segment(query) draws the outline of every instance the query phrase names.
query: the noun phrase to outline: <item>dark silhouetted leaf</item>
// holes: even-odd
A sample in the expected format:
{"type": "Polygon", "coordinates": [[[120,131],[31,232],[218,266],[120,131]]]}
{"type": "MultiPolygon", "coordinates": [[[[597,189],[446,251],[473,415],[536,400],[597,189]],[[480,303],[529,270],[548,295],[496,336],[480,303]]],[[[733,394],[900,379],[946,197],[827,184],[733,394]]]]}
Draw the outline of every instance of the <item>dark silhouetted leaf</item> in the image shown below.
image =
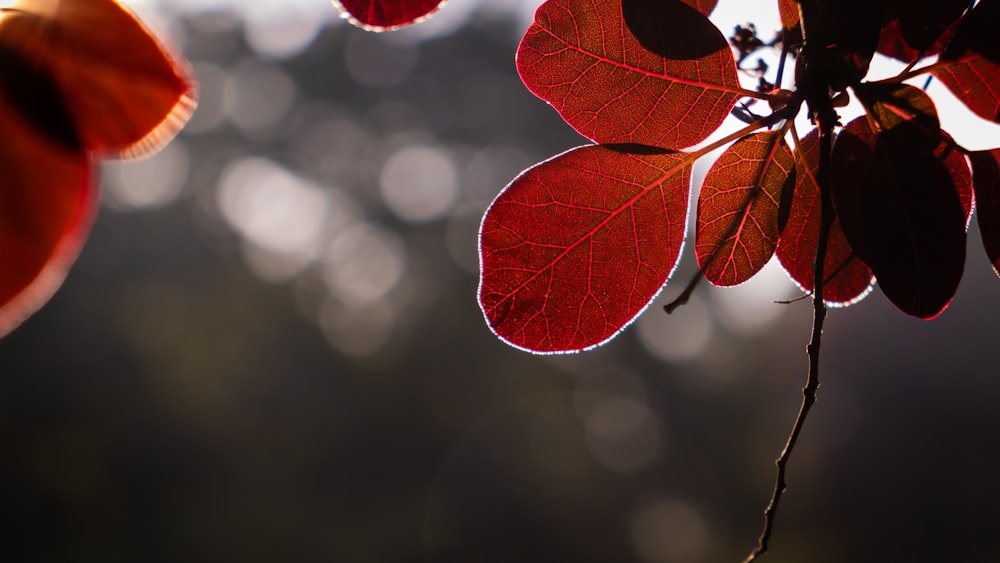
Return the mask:
{"type": "Polygon", "coordinates": [[[705,278],[717,286],[732,286],[746,281],[760,270],[773,255],[779,236],[779,209],[783,190],[794,190],[794,156],[784,141],[782,130],[755,133],[741,139],[729,147],[710,168],[702,183],[697,213],[696,256],[705,278]]]}
{"type": "MultiPolygon", "coordinates": [[[[818,184],[816,179],[819,165],[819,133],[815,128],[801,140],[801,145],[796,152],[796,177],[795,191],[788,222],[782,231],[776,251],[779,260],[792,279],[806,292],[813,292],[815,275],[814,268],[821,226],[821,202],[818,184]]],[[[855,303],[869,293],[874,281],[871,269],[857,257],[843,233],[839,219],[835,217],[830,228],[824,264],[824,302],[829,305],[840,306],[855,303]]]]}
{"type": "Polygon", "coordinates": [[[445,0],[333,0],[333,4],[350,16],[349,20],[355,25],[373,31],[385,31],[395,29],[419,22],[434,13],[440,6],[444,5],[445,0]]]}
{"type": "Polygon", "coordinates": [[[54,3],[47,0],[19,0],[9,8],[5,8],[0,23],[0,45],[19,54],[50,76],[61,92],[86,149],[123,157],[140,156],[160,148],[176,134],[193,112],[197,93],[195,85],[184,68],[167,53],[131,13],[113,0],[64,0],[54,3]]]}
{"type": "MultiPolygon", "coordinates": [[[[711,56],[729,48],[728,43],[710,20],[691,3],[680,0],[620,0],[620,15],[614,14],[624,21],[626,29],[630,32],[643,48],[660,57],[674,61],[692,61],[711,56]]],[[[602,14],[613,14],[617,7],[617,2],[608,2],[606,7],[596,9],[602,14]]],[[[605,28],[608,22],[602,24],[605,28]]]]}
{"type": "Polygon", "coordinates": [[[948,45],[941,54],[940,61],[948,64],[933,70],[933,74],[958,98],[977,115],[991,121],[1000,123],[1000,43],[997,39],[997,25],[1000,20],[1000,0],[982,0],[962,20],[948,45]]]}
{"type": "Polygon", "coordinates": [[[933,318],[946,308],[957,288],[964,267],[966,214],[949,170],[933,153],[910,151],[873,132],[864,116],[849,123],[836,139],[832,159],[832,183],[834,203],[846,237],[861,259],[871,267],[883,292],[895,305],[908,314],[925,319],[933,318]]]}
{"type": "MultiPolygon", "coordinates": [[[[884,16],[889,23],[883,29],[883,36],[888,28],[891,33],[898,33],[903,44],[918,55],[924,50],[932,54],[931,49],[935,44],[942,45],[942,35],[962,16],[972,3],[972,0],[900,0],[882,1],[886,6],[884,16]]],[[[905,63],[910,61],[904,58],[905,63]]]]}
{"type": "Polygon", "coordinates": [[[630,147],[587,146],[573,149],[537,165],[521,174],[496,198],[484,218],[480,232],[481,278],[479,301],[489,326],[501,339],[517,347],[536,352],[561,352],[582,350],[604,343],[634,319],[658,293],[677,263],[684,238],[691,168],[694,158],[689,154],[630,147]]]}
{"type": "Polygon", "coordinates": [[[867,74],[868,66],[877,46],[882,23],[881,4],[870,0],[838,0],[837,2],[821,1],[800,2],[801,16],[807,40],[796,68],[797,84],[809,91],[814,83],[816,88],[825,84],[837,92],[857,83],[867,74]]]}
{"type": "Polygon", "coordinates": [[[3,266],[0,270],[0,336],[7,334],[44,304],[58,288],[79,251],[86,236],[95,208],[97,194],[90,178],[90,163],[83,150],[73,150],[19,115],[6,96],[0,95],[0,167],[4,172],[4,183],[0,195],[0,254],[3,258],[3,266]]]}
{"type": "Polygon", "coordinates": [[[744,91],[739,86],[734,59],[725,37],[702,15],[680,2],[671,2],[656,10],[640,27],[648,43],[664,51],[692,49],[705,52],[691,60],[669,60],[643,46],[624,23],[621,1],[592,2],[588,0],[548,0],[538,10],[518,49],[517,68],[525,85],[540,98],[550,102],[566,121],[584,136],[601,143],[636,143],[674,149],[687,147],[703,140],[721,124],[744,91]],[[671,13],[700,23],[698,42],[682,46],[675,36],[688,37],[686,29],[667,17],[671,13]]]}
{"type": "Polygon", "coordinates": [[[1000,276],[1000,149],[993,149],[989,151],[977,151],[969,154],[973,172],[973,184],[975,192],[977,219],[985,249],[995,272],[1000,276]]]}
{"type": "Polygon", "coordinates": [[[938,147],[941,141],[941,131],[936,109],[931,99],[923,90],[906,84],[894,83],[866,83],[857,85],[854,89],[858,97],[868,112],[876,121],[884,138],[896,145],[904,146],[909,150],[929,152],[938,147]]]}
{"type": "Polygon", "coordinates": [[[942,139],[941,143],[934,153],[939,160],[948,170],[959,196],[965,214],[966,228],[968,227],[975,205],[972,173],[968,159],[958,148],[951,136],[942,130],[942,139]]]}

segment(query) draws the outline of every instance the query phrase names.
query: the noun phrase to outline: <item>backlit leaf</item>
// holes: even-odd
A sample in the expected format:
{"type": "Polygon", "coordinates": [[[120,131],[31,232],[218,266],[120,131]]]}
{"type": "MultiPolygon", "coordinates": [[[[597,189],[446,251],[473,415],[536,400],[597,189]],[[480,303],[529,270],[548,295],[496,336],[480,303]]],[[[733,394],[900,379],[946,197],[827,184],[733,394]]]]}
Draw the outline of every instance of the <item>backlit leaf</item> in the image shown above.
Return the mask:
{"type": "Polygon", "coordinates": [[[973,172],[973,184],[975,192],[977,220],[986,252],[995,272],[1000,276],[1000,149],[993,149],[989,151],[977,151],[969,154],[973,172]]]}
{"type": "Polygon", "coordinates": [[[966,214],[950,170],[932,153],[909,150],[872,131],[865,116],[848,123],[836,140],[832,157],[832,185],[834,202],[846,237],[861,259],[871,267],[883,292],[902,311],[920,318],[933,318],[946,308],[957,288],[964,267],[966,214]]]}
{"type": "Polygon", "coordinates": [[[23,117],[6,95],[0,95],[0,168],[3,172],[3,183],[0,187],[0,254],[3,258],[3,266],[0,270],[0,336],[7,334],[43,305],[58,288],[79,251],[88,231],[95,208],[97,193],[91,178],[91,163],[82,150],[72,148],[23,117]]]}
{"type": "Polygon", "coordinates": [[[196,87],[185,69],[165,51],[131,12],[115,0],[19,0],[3,10],[0,19],[0,46],[16,52],[51,76],[64,97],[85,148],[107,154],[126,157],[142,155],[159,148],[176,134],[193,111],[195,105],[196,87]]]}
{"type": "MultiPolygon", "coordinates": [[[[815,275],[814,268],[821,226],[821,201],[817,178],[819,163],[819,138],[817,130],[813,130],[805,136],[796,152],[796,177],[795,191],[787,224],[781,233],[776,253],[782,265],[796,283],[806,292],[813,292],[815,275]]],[[[874,283],[872,270],[857,257],[843,233],[839,219],[835,217],[830,228],[824,264],[824,302],[835,307],[855,303],[869,293],[874,283]]]]}
{"type": "Polygon", "coordinates": [[[705,278],[717,286],[732,286],[746,281],[760,270],[773,255],[779,236],[779,217],[780,201],[784,190],[792,190],[795,182],[794,157],[784,140],[782,131],[768,131],[751,134],[734,143],[712,165],[702,183],[697,213],[696,256],[705,278]]]}
{"type": "Polygon", "coordinates": [[[444,4],[446,0],[333,0],[334,5],[350,16],[349,20],[355,25],[373,31],[385,31],[395,29],[421,21],[432,14],[444,4]]]}
{"type": "Polygon", "coordinates": [[[952,39],[941,54],[940,62],[951,63],[935,69],[933,73],[943,84],[973,112],[987,120],[1000,123],[1000,43],[996,36],[996,26],[1000,19],[1000,0],[981,0],[961,21],[952,39]]]}
{"type": "Polygon", "coordinates": [[[735,63],[727,40],[704,15],[683,3],[640,0],[548,0],[536,12],[535,20],[524,35],[517,53],[517,69],[525,85],[536,95],[549,102],[572,127],[585,136],[599,143],[636,143],[678,150],[703,140],[721,124],[744,91],[739,86],[735,63]]]}
{"type": "Polygon", "coordinates": [[[596,146],[578,147],[535,166],[518,176],[495,200],[485,215],[480,232],[481,280],[478,300],[490,327],[501,339],[519,348],[537,352],[565,352],[586,349],[606,342],[637,316],[658,293],[676,266],[684,239],[692,158],[689,154],[632,147],[596,146]]]}

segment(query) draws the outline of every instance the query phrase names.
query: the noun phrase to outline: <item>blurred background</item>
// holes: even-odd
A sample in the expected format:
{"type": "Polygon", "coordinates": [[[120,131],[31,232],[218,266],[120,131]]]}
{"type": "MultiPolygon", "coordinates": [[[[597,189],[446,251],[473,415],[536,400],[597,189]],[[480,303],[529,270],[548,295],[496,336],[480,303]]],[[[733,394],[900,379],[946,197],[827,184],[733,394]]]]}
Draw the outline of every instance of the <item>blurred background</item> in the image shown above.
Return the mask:
{"type": "MultiPolygon", "coordinates": [[[[539,0],[453,0],[427,23],[383,36],[353,28],[324,0],[148,0],[130,3],[158,33],[188,57],[201,84],[200,107],[182,136],[150,160],[104,166],[102,211],[80,259],[52,303],[0,343],[0,506],[5,522],[0,550],[15,561],[656,562],[738,561],[754,546],[773,484],[773,463],[793,422],[806,378],[810,301],[774,304],[801,295],[779,268],[769,268],[750,283],[729,290],[700,287],[689,304],[670,317],[660,307],[676,296],[695,270],[691,252],[653,306],[611,344],[577,356],[534,356],[512,349],[491,335],[476,304],[478,220],[499,190],[523,168],[583,142],[550,108],[525,90],[514,72],[513,52],[539,0]]],[[[830,314],[822,350],[822,389],[789,467],[789,487],[778,518],[769,561],[1000,561],[995,532],[1000,522],[1000,368],[1000,282],[990,268],[972,221],[965,279],[951,307],[933,323],[914,320],[895,310],[877,290],[861,304],[830,314]]],[[[773,6],[723,0],[714,18],[725,33],[749,17],[766,41],[777,27],[773,6]]],[[[1000,145],[998,126],[946,121],[946,128],[967,146],[1000,145]]]]}

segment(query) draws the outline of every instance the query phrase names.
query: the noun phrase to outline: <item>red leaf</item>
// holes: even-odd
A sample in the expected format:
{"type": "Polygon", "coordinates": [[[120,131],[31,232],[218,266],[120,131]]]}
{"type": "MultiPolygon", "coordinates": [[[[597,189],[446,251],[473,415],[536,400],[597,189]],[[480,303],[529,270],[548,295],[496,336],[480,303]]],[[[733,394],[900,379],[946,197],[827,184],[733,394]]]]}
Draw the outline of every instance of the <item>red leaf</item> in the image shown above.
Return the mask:
{"type": "Polygon", "coordinates": [[[333,4],[345,13],[350,15],[349,20],[352,24],[371,31],[388,31],[416,23],[430,16],[445,3],[445,0],[333,0],[333,4]]]}
{"type": "Polygon", "coordinates": [[[800,25],[800,15],[797,0],[778,0],[779,13],[783,30],[790,30],[800,25]]]}
{"type": "Polygon", "coordinates": [[[193,110],[196,87],[178,63],[170,57],[134,16],[114,0],[19,0],[0,13],[0,123],[0,169],[4,169],[4,184],[0,194],[0,254],[5,261],[0,273],[0,335],[6,334],[47,301],[60,285],[85,240],[97,202],[90,151],[133,157],[156,149],[173,136],[193,110]]]}
{"type": "Polygon", "coordinates": [[[97,194],[91,181],[89,160],[81,151],[71,149],[51,135],[51,131],[40,131],[36,124],[24,118],[11,106],[8,96],[0,96],[0,167],[4,172],[4,184],[0,194],[0,254],[3,258],[3,266],[0,270],[0,336],[7,334],[43,305],[58,288],[79,251],[86,236],[95,208],[97,194]]]}
{"type": "Polygon", "coordinates": [[[551,103],[564,119],[581,134],[599,143],[635,143],[677,149],[698,143],[714,131],[728,115],[735,102],[745,91],[740,88],[733,56],[727,40],[703,15],[681,2],[651,2],[647,0],[616,0],[600,2],[589,0],[548,0],[539,8],[517,51],[517,69],[524,83],[534,94],[551,103]]]}
{"type": "Polygon", "coordinates": [[[495,200],[485,215],[480,231],[481,281],[478,299],[490,328],[503,340],[519,348],[537,352],[563,352],[583,350],[606,342],[637,316],[658,293],[676,266],[684,238],[691,168],[695,158],[688,154],[631,147],[586,146],[573,149],[535,166],[518,176],[495,200]]]}
{"type": "Polygon", "coordinates": [[[848,124],[836,139],[832,159],[832,184],[834,201],[845,235],[861,259],[871,267],[883,292],[902,311],[920,318],[933,318],[946,308],[956,290],[964,268],[966,215],[949,169],[933,153],[912,151],[891,142],[891,138],[873,133],[865,116],[848,124]]]}
{"type": "Polygon", "coordinates": [[[973,172],[973,184],[975,192],[977,219],[985,249],[995,271],[1000,277],[1000,149],[993,149],[989,151],[977,151],[969,154],[973,172]]]}
{"type": "MultiPolygon", "coordinates": [[[[819,165],[819,142],[818,131],[814,129],[801,140],[801,145],[796,152],[796,184],[788,222],[781,234],[776,252],[781,263],[794,281],[806,292],[812,292],[814,288],[814,267],[819,239],[821,202],[819,189],[816,177],[819,165]]],[[[871,269],[857,257],[843,233],[839,219],[835,217],[829,231],[828,242],[824,263],[824,302],[832,306],[843,306],[856,303],[869,293],[875,282],[871,269]]]]}
{"type": "Polygon", "coordinates": [[[0,22],[0,45],[21,55],[51,77],[64,97],[85,148],[124,157],[138,156],[159,148],[174,137],[195,108],[196,87],[188,75],[131,13],[114,0],[18,0],[12,7],[4,9],[0,22]]]}
{"type": "Polygon", "coordinates": [[[697,10],[706,16],[709,16],[715,8],[719,0],[681,0],[686,4],[697,10]]]}
{"type": "Polygon", "coordinates": [[[1000,123],[1000,43],[996,39],[996,25],[1000,18],[1000,0],[981,0],[961,21],[952,39],[939,57],[941,63],[950,63],[931,71],[943,84],[973,112],[987,120],[1000,123]]]}
{"type": "Polygon", "coordinates": [[[773,255],[779,236],[779,209],[783,190],[793,190],[795,164],[793,155],[783,138],[783,131],[768,131],[750,134],[731,145],[710,168],[703,181],[699,198],[695,252],[705,278],[717,286],[732,286],[746,281],[760,270],[773,255]]]}

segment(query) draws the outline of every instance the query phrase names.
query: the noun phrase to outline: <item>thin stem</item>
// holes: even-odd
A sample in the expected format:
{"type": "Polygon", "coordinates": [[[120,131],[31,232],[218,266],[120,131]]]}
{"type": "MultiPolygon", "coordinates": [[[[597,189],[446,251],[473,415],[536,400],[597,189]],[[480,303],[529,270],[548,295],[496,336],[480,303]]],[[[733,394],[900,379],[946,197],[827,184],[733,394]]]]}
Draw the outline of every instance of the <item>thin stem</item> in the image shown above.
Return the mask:
{"type": "Polygon", "coordinates": [[[683,305],[687,304],[696,287],[703,278],[703,274],[700,268],[695,274],[682,292],[672,301],[664,306],[664,309],[667,314],[671,314],[678,308],[683,305]]]}
{"type": "Polygon", "coordinates": [[[786,467],[810,409],[817,399],[817,393],[819,386],[819,362],[822,331],[827,311],[823,298],[825,279],[823,270],[827,251],[830,229],[833,219],[833,206],[830,191],[830,160],[833,124],[827,119],[820,119],[820,160],[817,178],[821,195],[821,224],[814,267],[813,322],[811,339],[807,347],[809,366],[807,381],[802,391],[803,395],[800,407],[785,445],[776,461],[776,478],[772,496],[764,514],[764,525],[756,548],[743,562],[750,563],[766,552],[780,501],[787,487],[786,476],[786,467]]]}

